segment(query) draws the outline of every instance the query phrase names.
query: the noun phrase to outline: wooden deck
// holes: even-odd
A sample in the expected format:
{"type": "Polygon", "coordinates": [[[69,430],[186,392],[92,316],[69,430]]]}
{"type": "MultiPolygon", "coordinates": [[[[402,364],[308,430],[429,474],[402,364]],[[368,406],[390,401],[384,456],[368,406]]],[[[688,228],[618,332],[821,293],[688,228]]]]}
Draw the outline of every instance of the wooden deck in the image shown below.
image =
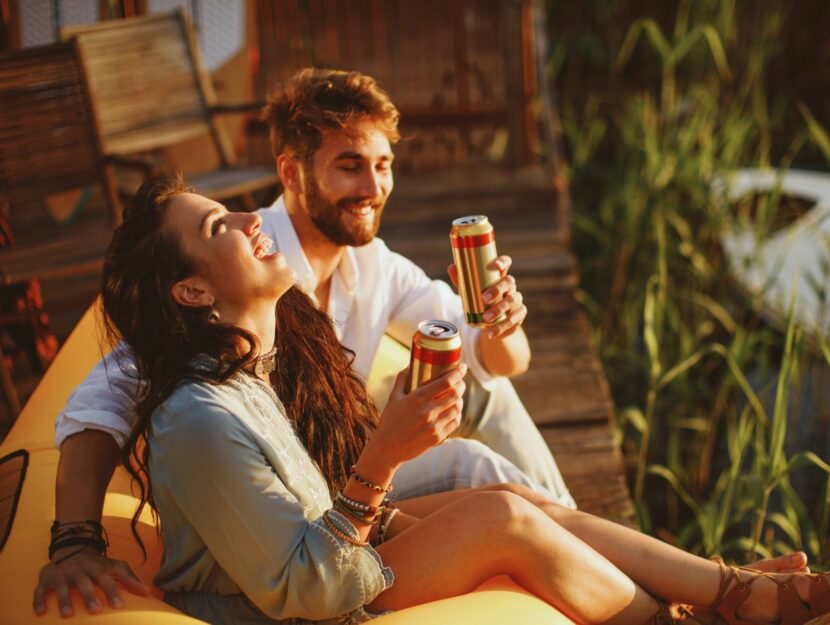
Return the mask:
{"type": "Polygon", "coordinates": [[[621,454],[613,441],[610,427],[613,406],[604,372],[589,342],[589,325],[573,294],[578,284],[578,266],[570,251],[567,218],[542,167],[508,171],[501,168],[480,167],[457,170],[447,175],[428,174],[397,179],[380,233],[390,248],[414,260],[432,277],[446,279],[446,267],[452,261],[448,235],[452,219],[469,214],[487,214],[493,224],[499,252],[513,257],[513,274],[530,312],[525,324],[534,356],[529,371],[513,382],[552,451],[580,508],[608,518],[633,524],[633,509],[625,482],[621,454]]]}
{"type": "MultiPolygon", "coordinates": [[[[448,236],[451,219],[468,214],[487,214],[495,226],[498,250],[514,258],[513,272],[530,312],[525,324],[534,354],[530,371],[514,380],[518,391],[553,452],[578,505],[589,512],[629,523],[633,522],[633,510],[624,479],[621,455],[611,436],[612,403],[603,370],[590,345],[588,323],[573,295],[578,283],[578,266],[568,247],[567,218],[558,207],[552,185],[541,168],[508,171],[488,167],[457,170],[447,175],[398,176],[380,234],[391,248],[417,261],[432,277],[446,279],[446,266],[452,261],[448,236]]],[[[98,279],[91,277],[43,283],[43,292],[57,337],[64,339],[96,294],[98,279]]],[[[23,402],[38,380],[29,373],[25,361],[15,365],[15,377],[23,402]]],[[[0,417],[0,439],[5,434],[0,417]]]]}

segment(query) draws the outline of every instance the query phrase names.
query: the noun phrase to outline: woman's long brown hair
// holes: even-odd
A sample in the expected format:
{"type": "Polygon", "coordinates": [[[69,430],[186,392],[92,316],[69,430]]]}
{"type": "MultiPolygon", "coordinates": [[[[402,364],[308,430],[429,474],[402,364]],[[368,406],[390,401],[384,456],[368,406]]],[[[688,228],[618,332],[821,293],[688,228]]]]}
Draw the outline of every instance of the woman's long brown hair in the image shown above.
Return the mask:
{"type": "MultiPolygon", "coordinates": [[[[136,530],[139,516],[146,504],[156,513],[148,468],[150,448],[147,442],[154,410],[181,384],[192,379],[220,385],[254,359],[260,349],[256,337],[241,328],[210,320],[210,309],[179,306],[171,296],[173,284],[196,273],[197,266],[185,253],[177,237],[164,228],[164,215],[174,197],[191,190],[179,179],[157,177],[146,181],[125,207],[123,223],[115,232],[104,262],[102,289],[103,323],[111,343],[123,338],[134,356],[140,383],[134,424],[122,452],[123,464],[138,486],[141,501],[132,521],[132,531],[144,549],[136,530]],[[195,369],[191,361],[201,353],[212,357],[217,364],[213,370],[195,369]]],[[[340,345],[329,318],[300,289],[293,287],[278,300],[276,311],[277,368],[270,381],[284,405],[296,432],[323,475],[332,493],[342,487],[348,475],[348,469],[357,459],[371,430],[377,424],[377,412],[360,379],[350,367],[355,355],[340,345]]]]}

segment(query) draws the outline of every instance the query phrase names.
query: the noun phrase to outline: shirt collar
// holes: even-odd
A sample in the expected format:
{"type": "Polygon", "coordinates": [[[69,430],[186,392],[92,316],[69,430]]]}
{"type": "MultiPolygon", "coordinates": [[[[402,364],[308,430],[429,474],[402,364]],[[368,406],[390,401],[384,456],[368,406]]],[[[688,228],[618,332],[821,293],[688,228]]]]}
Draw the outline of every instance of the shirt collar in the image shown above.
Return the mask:
{"type": "Polygon", "coordinates": [[[358,284],[360,273],[354,247],[348,246],[341,258],[337,271],[343,283],[343,285],[347,293],[352,294],[358,284]]]}
{"type": "Polygon", "coordinates": [[[297,285],[307,293],[313,295],[316,285],[316,280],[312,269],[303,250],[286,208],[282,194],[268,209],[274,216],[274,232],[270,233],[276,244],[277,248],[285,257],[287,264],[294,269],[297,275],[297,285]]]}
{"type": "MultiPolygon", "coordinates": [[[[272,234],[278,250],[285,256],[287,264],[295,269],[297,276],[297,285],[313,297],[317,284],[316,278],[305,254],[295,229],[286,208],[282,194],[268,210],[272,212],[275,218],[275,230],[272,234]]],[[[352,294],[357,286],[360,274],[354,248],[348,245],[338,265],[334,278],[339,275],[345,290],[348,294],[352,294]]]]}

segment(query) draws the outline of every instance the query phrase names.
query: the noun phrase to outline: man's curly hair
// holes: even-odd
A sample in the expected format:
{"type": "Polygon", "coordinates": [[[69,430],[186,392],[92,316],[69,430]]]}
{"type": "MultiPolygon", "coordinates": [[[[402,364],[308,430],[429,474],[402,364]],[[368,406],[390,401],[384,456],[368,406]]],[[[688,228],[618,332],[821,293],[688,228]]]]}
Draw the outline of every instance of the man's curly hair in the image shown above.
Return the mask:
{"type": "Polygon", "coordinates": [[[401,138],[398,130],[399,112],[387,94],[372,77],[360,73],[326,69],[305,68],[294,74],[272,92],[262,113],[262,118],[269,125],[272,153],[275,159],[283,153],[292,154],[305,163],[310,164],[317,149],[321,146],[324,132],[329,130],[348,131],[351,125],[358,121],[369,120],[375,122],[393,145],[401,138]]]}

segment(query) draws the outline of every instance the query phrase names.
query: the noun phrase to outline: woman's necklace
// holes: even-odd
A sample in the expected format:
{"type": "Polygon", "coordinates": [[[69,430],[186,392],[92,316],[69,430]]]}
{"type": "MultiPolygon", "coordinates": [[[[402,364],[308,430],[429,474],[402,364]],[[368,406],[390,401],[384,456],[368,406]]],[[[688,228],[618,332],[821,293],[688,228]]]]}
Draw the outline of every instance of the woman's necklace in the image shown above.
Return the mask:
{"type": "Polygon", "coordinates": [[[265,353],[258,356],[244,367],[244,370],[257,376],[267,375],[273,372],[276,368],[276,356],[277,350],[275,346],[272,349],[265,353]]]}

